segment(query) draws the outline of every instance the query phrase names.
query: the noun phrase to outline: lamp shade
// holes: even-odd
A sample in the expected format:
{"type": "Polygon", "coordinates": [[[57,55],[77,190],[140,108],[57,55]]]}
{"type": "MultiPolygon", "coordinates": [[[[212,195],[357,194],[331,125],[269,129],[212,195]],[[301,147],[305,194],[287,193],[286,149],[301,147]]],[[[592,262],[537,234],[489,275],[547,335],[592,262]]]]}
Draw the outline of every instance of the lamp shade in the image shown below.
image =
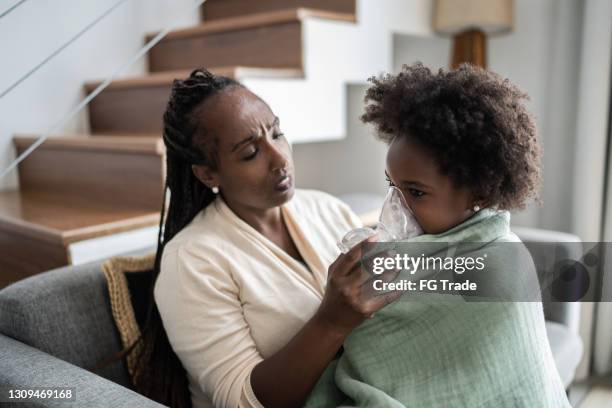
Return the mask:
{"type": "Polygon", "coordinates": [[[453,35],[471,29],[477,29],[483,31],[488,34],[499,34],[507,32],[511,30],[513,26],[514,10],[514,4],[513,0],[436,0],[435,5],[433,21],[433,25],[436,32],[443,34],[453,35]]]}

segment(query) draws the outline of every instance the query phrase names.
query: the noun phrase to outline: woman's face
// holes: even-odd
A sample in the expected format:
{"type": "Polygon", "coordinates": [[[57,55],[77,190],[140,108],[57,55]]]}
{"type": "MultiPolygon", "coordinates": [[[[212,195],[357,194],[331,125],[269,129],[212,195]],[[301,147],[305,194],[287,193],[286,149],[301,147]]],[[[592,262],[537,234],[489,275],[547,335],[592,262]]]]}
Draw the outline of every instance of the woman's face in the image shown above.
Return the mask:
{"type": "Polygon", "coordinates": [[[425,233],[436,234],[443,232],[462,222],[475,213],[471,210],[474,205],[471,194],[466,188],[455,188],[449,177],[442,175],[432,155],[406,137],[395,137],[389,147],[386,158],[387,176],[390,182],[401,190],[407,202],[425,233]]]}
{"type": "Polygon", "coordinates": [[[280,205],[288,201],[294,195],[294,169],[290,146],[279,128],[279,121],[265,102],[245,88],[235,87],[218,93],[202,103],[198,109],[200,121],[209,139],[214,141],[213,149],[217,152],[217,168],[212,170],[205,166],[193,166],[194,172],[198,178],[210,187],[218,186],[221,193],[231,208],[248,208],[258,210],[266,210],[280,205]]]}

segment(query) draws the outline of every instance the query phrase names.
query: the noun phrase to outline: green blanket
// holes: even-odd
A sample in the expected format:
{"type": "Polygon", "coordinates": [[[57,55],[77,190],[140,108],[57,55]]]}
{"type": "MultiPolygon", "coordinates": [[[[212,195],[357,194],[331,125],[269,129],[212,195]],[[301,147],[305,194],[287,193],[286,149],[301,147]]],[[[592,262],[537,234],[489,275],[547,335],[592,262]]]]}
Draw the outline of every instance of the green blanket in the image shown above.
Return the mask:
{"type": "MultiPolygon", "coordinates": [[[[538,302],[470,302],[459,296],[405,293],[400,299],[382,309],[352,332],[345,342],[343,354],[329,364],[305,404],[306,408],[347,406],[366,407],[407,407],[411,408],[454,407],[497,407],[553,408],[570,407],[547,340],[542,304],[538,302]],[[419,300],[405,300],[404,296],[418,296],[419,300]]],[[[513,247],[524,247],[509,228],[510,214],[506,211],[483,209],[461,224],[441,234],[425,234],[407,241],[412,243],[441,242],[519,242],[513,247]]],[[[487,267],[512,277],[508,282],[526,282],[514,262],[506,262],[503,256],[491,256],[487,267]]]]}

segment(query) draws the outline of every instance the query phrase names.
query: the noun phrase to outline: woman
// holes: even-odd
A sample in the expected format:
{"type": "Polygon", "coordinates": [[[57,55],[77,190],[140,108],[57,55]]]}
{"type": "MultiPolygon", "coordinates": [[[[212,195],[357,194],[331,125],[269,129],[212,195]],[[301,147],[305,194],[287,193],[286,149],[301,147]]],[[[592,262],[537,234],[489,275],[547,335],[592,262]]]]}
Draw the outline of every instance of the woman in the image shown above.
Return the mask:
{"type": "Polygon", "coordinates": [[[394,299],[392,294],[368,300],[358,299],[358,288],[367,276],[359,266],[360,246],[337,259],[336,242],[349,230],[360,225],[359,221],[343,203],[322,192],[295,190],[291,149],[280,129],[279,120],[265,102],[237,82],[197,69],[185,81],[175,80],[164,118],[164,139],[167,150],[166,188],[170,196],[164,227],[160,232],[155,269],[154,299],[143,335],[143,345],[135,387],[141,393],[167,405],[203,407],[213,406],[252,407],[298,406],[302,404],[329,362],[335,357],[349,333],[371,315],[394,299]]]}

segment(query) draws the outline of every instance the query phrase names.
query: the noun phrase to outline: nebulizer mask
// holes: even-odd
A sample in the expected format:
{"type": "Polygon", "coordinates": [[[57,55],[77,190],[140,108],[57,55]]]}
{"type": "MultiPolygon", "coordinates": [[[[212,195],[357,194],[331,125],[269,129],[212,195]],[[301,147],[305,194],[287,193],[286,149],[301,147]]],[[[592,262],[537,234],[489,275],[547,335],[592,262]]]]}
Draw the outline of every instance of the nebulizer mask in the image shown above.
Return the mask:
{"type": "Polygon", "coordinates": [[[377,234],[377,241],[382,242],[390,242],[408,239],[422,234],[423,231],[410,208],[407,204],[400,190],[394,186],[390,186],[384,202],[382,208],[379,220],[373,228],[367,227],[359,228],[349,231],[337,245],[343,253],[347,253],[350,249],[363,240],[377,234]]]}

